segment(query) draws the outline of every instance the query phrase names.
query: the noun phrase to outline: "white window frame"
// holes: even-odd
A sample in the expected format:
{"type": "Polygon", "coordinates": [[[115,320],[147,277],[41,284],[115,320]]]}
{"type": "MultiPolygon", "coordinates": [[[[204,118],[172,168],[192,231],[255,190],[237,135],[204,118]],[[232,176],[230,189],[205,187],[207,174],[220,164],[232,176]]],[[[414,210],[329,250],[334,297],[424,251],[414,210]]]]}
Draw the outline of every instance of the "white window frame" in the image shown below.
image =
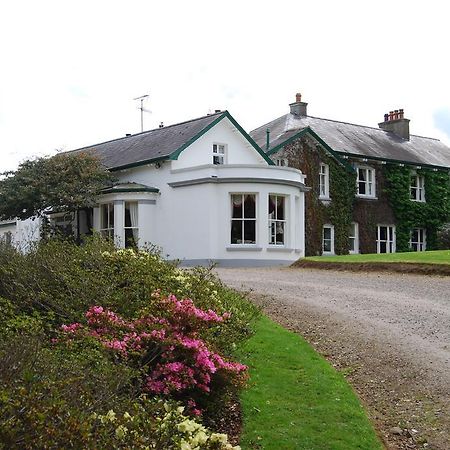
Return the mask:
{"type": "Polygon", "coordinates": [[[288,167],[288,159],[284,158],[275,158],[275,162],[276,166],[283,167],[288,167]]]}
{"type": "Polygon", "coordinates": [[[230,193],[230,224],[229,241],[231,246],[255,246],[258,241],[258,197],[257,193],[253,192],[246,192],[244,193],[240,192],[234,193],[230,193]],[[242,218],[233,218],[233,196],[241,196],[242,205],[244,205],[244,200],[247,195],[253,196],[255,201],[255,218],[247,217],[249,218],[244,217],[244,206],[242,208],[242,218]],[[255,221],[255,237],[254,242],[250,242],[246,243],[244,239],[245,233],[245,221],[255,221]],[[232,243],[231,235],[232,231],[233,221],[242,221],[242,237],[241,242],[232,243]]]}
{"type": "Polygon", "coordinates": [[[426,251],[426,229],[424,228],[419,227],[411,230],[410,235],[410,237],[409,246],[412,251],[426,251]],[[418,239],[415,241],[413,241],[413,236],[415,229],[418,233],[418,239]],[[416,249],[413,248],[414,244],[416,247],[416,249]]]}
{"type": "Polygon", "coordinates": [[[124,237],[124,243],[125,247],[129,247],[126,237],[126,230],[137,230],[136,237],[133,232],[133,237],[136,246],[138,245],[139,235],[139,205],[138,201],[124,201],[123,211],[124,237]],[[137,225],[135,226],[126,226],[126,214],[127,204],[129,204],[132,203],[136,205],[136,209],[137,215],[136,219],[137,221],[137,225]]]}
{"type": "Polygon", "coordinates": [[[328,200],[329,198],[329,165],[328,165],[324,163],[320,163],[319,170],[319,198],[321,199],[328,200]]]}
{"type": "Polygon", "coordinates": [[[226,162],[227,147],[226,144],[220,143],[213,143],[212,148],[212,163],[215,165],[224,165],[226,162]]]}
{"type": "Polygon", "coordinates": [[[106,203],[100,204],[100,230],[101,235],[110,239],[114,239],[114,208],[115,206],[113,202],[106,203]],[[104,214],[104,209],[106,206],[108,209],[107,220],[107,224],[103,224],[104,214]],[[112,216],[112,221],[110,220],[112,216]]]}
{"type": "Polygon", "coordinates": [[[426,202],[425,195],[425,179],[423,175],[420,175],[415,172],[411,173],[410,188],[410,197],[411,201],[422,202],[426,202]]]}
{"type": "Polygon", "coordinates": [[[334,225],[328,224],[324,224],[322,230],[322,254],[325,255],[333,255],[335,254],[334,235],[334,225]],[[330,251],[325,251],[325,230],[326,228],[331,230],[330,235],[330,251]]]}
{"type": "Polygon", "coordinates": [[[380,254],[381,243],[386,243],[386,250],[388,251],[382,253],[396,253],[396,229],[395,225],[389,224],[377,224],[377,253],[380,254]],[[381,227],[387,228],[387,240],[380,240],[380,235],[381,227]]]}
{"type": "Polygon", "coordinates": [[[376,198],[376,172],[373,167],[357,165],[356,167],[357,173],[356,185],[357,189],[357,196],[363,198],[376,198]],[[366,175],[366,180],[360,180],[360,171],[364,171],[366,175]],[[360,193],[360,183],[365,183],[365,193],[360,193]]]}
{"type": "Polygon", "coordinates": [[[349,254],[358,254],[359,252],[359,224],[356,222],[351,222],[351,226],[349,234],[349,241],[353,240],[354,244],[353,246],[353,250],[351,249],[349,250],[349,254]],[[352,236],[352,231],[354,231],[353,235],[352,236]]]}
{"type": "Polygon", "coordinates": [[[275,206],[274,215],[269,214],[268,220],[269,236],[269,245],[278,246],[286,246],[287,228],[287,208],[286,210],[287,203],[287,199],[286,195],[276,194],[269,194],[267,199],[269,207],[271,196],[274,200],[275,206]],[[284,219],[278,219],[278,199],[282,199],[283,203],[284,219]],[[283,237],[283,241],[278,243],[277,239],[277,235],[281,234],[283,237]]]}

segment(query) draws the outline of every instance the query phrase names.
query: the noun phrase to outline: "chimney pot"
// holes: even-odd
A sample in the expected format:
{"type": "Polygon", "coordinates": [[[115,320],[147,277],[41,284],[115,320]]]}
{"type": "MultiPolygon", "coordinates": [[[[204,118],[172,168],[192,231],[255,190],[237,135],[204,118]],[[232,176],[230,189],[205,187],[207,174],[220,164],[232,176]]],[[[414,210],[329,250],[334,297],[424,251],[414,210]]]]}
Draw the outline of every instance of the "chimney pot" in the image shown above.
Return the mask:
{"type": "Polygon", "coordinates": [[[301,99],[302,97],[301,93],[297,93],[296,96],[296,103],[298,103],[302,101],[301,99]]]}
{"type": "Polygon", "coordinates": [[[389,114],[387,113],[385,114],[384,115],[384,121],[387,122],[388,122],[389,118],[389,114]]]}
{"type": "Polygon", "coordinates": [[[392,121],[393,119],[394,111],[390,111],[389,114],[389,121],[392,121]]]}
{"type": "Polygon", "coordinates": [[[131,133],[126,133],[125,137],[126,136],[127,137],[131,136],[131,133]]]}
{"type": "Polygon", "coordinates": [[[164,127],[164,123],[162,122],[160,122],[159,128],[163,128],[164,127]]]}
{"type": "Polygon", "coordinates": [[[220,109],[216,109],[215,112],[216,113],[218,113],[222,111],[220,109]]]}
{"type": "Polygon", "coordinates": [[[404,111],[403,109],[399,109],[399,118],[402,119],[404,118],[404,111]]]}

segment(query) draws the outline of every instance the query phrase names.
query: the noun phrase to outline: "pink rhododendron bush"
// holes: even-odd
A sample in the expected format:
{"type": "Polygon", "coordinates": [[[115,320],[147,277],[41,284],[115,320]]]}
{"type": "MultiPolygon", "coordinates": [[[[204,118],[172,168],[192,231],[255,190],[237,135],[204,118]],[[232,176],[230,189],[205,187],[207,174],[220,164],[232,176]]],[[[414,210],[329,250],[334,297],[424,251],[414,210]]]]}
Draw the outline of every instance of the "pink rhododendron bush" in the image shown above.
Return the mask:
{"type": "Polygon", "coordinates": [[[200,333],[203,329],[211,327],[230,319],[230,314],[219,315],[212,310],[205,311],[196,307],[191,299],[177,299],[173,294],[162,298],[158,291],[152,295],[152,309],[158,304],[162,313],[159,317],[147,313],[134,320],[126,320],[113,312],[100,306],[93,306],[86,313],[87,324],[74,323],[61,326],[61,331],[68,345],[74,339],[94,338],[115,357],[140,370],[142,374],[142,390],[148,393],[165,396],[183,400],[191,413],[197,415],[202,414],[197,403],[205,403],[216,385],[222,387],[230,383],[236,385],[242,384],[247,367],[239,363],[226,360],[200,337],[200,333]]]}
{"type": "Polygon", "coordinates": [[[230,421],[229,410],[237,411],[238,392],[246,380],[247,368],[232,358],[236,346],[252,334],[252,321],[260,314],[255,307],[238,293],[229,289],[218,280],[211,269],[199,268],[185,270],[163,260],[157,251],[117,250],[108,242],[96,236],[80,245],[51,238],[32,246],[25,254],[0,243],[0,449],[68,448],[205,449],[232,449],[225,432],[233,432],[231,442],[238,443],[239,418],[236,412],[230,421]]]}

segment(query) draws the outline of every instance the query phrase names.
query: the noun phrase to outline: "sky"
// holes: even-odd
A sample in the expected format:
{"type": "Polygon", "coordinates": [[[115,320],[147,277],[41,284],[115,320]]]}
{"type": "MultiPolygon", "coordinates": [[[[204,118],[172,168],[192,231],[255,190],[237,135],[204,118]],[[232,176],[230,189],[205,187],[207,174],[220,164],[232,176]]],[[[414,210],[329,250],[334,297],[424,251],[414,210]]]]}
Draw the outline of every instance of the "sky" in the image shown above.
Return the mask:
{"type": "Polygon", "coordinates": [[[448,49],[450,41],[448,22],[450,3],[444,0],[336,1],[323,0],[227,1],[78,0],[74,1],[17,0],[0,2],[0,172],[14,169],[25,159],[78,148],[140,131],[140,111],[134,98],[148,94],[144,107],[151,112],[144,113],[144,129],[157,128],[161,121],[168,125],[202,116],[217,109],[228,109],[245,130],[249,131],[288,112],[297,92],[301,92],[310,115],[377,127],[387,111],[403,108],[413,134],[435,137],[450,145],[450,62],[448,49]]]}

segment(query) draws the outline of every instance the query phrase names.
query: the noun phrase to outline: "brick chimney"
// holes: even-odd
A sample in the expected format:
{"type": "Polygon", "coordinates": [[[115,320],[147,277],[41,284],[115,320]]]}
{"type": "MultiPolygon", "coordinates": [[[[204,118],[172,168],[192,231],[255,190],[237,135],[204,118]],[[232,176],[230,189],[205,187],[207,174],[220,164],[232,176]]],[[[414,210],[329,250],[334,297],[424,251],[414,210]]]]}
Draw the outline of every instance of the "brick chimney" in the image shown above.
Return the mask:
{"type": "Polygon", "coordinates": [[[378,124],[379,128],[383,129],[385,131],[389,131],[406,140],[410,140],[409,125],[410,119],[404,118],[404,112],[403,108],[398,110],[394,110],[389,112],[384,115],[384,121],[378,124]]]}
{"type": "Polygon", "coordinates": [[[296,93],[296,100],[295,102],[290,104],[290,113],[294,115],[301,116],[307,116],[307,103],[301,101],[301,97],[302,97],[300,93],[296,93]]]}

